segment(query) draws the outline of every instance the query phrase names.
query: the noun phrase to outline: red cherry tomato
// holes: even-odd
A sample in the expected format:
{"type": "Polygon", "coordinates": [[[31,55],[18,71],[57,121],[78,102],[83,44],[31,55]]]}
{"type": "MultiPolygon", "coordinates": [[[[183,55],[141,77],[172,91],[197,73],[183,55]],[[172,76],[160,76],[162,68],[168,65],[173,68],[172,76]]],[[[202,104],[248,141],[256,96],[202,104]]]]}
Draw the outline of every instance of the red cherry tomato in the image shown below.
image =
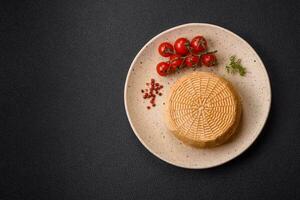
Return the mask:
{"type": "Polygon", "coordinates": [[[199,35],[199,36],[194,37],[191,42],[191,45],[190,43],[193,53],[197,54],[197,53],[205,51],[207,48],[207,43],[206,39],[202,36],[199,35]]]}
{"type": "Polygon", "coordinates": [[[170,57],[170,62],[169,60],[170,66],[170,68],[174,71],[180,67],[182,65],[183,61],[182,57],[180,55],[176,54],[175,54],[171,56],[170,57]]]}
{"type": "Polygon", "coordinates": [[[187,55],[189,52],[189,48],[190,44],[189,40],[188,40],[185,38],[180,38],[176,40],[174,44],[174,48],[175,48],[177,54],[183,55],[187,55]]]}
{"type": "Polygon", "coordinates": [[[216,56],[213,54],[205,54],[201,56],[201,60],[203,64],[209,67],[210,66],[212,66],[216,64],[217,62],[216,56]]]}
{"type": "Polygon", "coordinates": [[[191,67],[197,66],[199,63],[199,59],[200,61],[199,56],[195,56],[190,54],[190,55],[187,56],[185,60],[185,62],[186,66],[191,67]]]}
{"type": "Polygon", "coordinates": [[[168,57],[172,55],[173,53],[174,55],[174,49],[172,45],[173,44],[171,44],[167,42],[164,42],[160,44],[158,50],[160,55],[164,57],[168,57]]]}
{"type": "Polygon", "coordinates": [[[158,63],[156,67],[157,73],[161,76],[165,76],[167,75],[170,68],[170,67],[169,63],[163,62],[159,62],[161,63],[158,63]]]}

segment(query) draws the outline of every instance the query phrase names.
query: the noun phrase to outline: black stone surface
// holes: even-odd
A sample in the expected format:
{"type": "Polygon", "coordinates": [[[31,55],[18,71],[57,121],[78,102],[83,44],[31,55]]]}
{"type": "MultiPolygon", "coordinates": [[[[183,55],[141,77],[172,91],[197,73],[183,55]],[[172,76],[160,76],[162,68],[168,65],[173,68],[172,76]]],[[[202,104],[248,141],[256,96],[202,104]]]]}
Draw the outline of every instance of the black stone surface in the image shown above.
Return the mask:
{"type": "Polygon", "coordinates": [[[0,116],[0,200],[85,199],[300,199],[300,117],[299,8],[299,1],[228,1],[104,1],[1,1],[0,10],[0,116]],[[126,117],[123,100],[123,89],[127,72],[132,60],[142,46],[151,38],[162,31],[177,25],[190,22],[204,22],[220,25],[240,35],[254,47],[266,65],[272,84],[272,108],[267,124],[255,144],[241,156],[222,166],[206,170],[188,170],[175,167],[161,161],[148,152],[140,143],[133,133],[126,117]]]}

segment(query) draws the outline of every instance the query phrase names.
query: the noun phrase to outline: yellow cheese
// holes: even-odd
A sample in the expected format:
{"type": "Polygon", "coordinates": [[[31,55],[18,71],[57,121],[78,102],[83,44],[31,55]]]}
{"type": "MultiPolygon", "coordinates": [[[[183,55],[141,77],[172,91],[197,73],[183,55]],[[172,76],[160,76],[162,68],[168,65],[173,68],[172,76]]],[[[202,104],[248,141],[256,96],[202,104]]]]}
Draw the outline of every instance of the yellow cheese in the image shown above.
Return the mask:
{"type": "Polygon", "coordinates": [[[184,142],[199,147],[211,147],[219,145],[227,141],[235,132],[240,120],[241,112],[241,105],[238,96],[233,87],[228,81],[212,73],[206,72],[196,72],[183,77],[177,81],[171,89],[167,103],[167,124],[169,128],[175,135],[177,137],[184,142]]]}

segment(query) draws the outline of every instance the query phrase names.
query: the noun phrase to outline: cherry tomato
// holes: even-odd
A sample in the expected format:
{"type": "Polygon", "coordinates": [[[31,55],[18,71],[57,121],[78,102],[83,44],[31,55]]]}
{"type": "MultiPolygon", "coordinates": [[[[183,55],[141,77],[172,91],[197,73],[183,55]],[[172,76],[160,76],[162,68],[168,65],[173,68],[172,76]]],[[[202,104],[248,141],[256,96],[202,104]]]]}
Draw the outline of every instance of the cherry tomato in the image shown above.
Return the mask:
{"type": "Polygon", "coordinates": [[[167,75],[170,68],[170,64],[165,62],[162,62],[158,63],[156,67],[157,73],[161,76],[165,76],[167,75]]]}
{"type": "Polygon", "coordinates": [[[175,54],[171,56],[170,57],[170,62],[169,60],[170,64],[170,68],[174,71],[180,67],[182,65],[183,61],[182,57],[180,55],[176,54],[175,54]]]}
{"type": "Polygon", "coordinates": [[[185,62],[186,66],[191,67],[197,66],[199,63],[199,59],[200,61],[199,56],[195,56],[191,54],[187,56],[185,60],[185,62]]]}
{"type": "Polygon", "coordinates": [[[203,64],[209,67],[210,66],[212,66],[216,64],[217,62],[216,56],[213,54],[205,54],[201,56],[201,60],[203,64]]]}
{"type": "Polygon", "coordinates": [[[197,53],[205,51],[207,48],[207,43],[206,39],[202,36],[199,35],[199,36],[194,37],[191,42],[191,45],[190,43],[193,53],[197,54],[197,53]]]}
{"type": "Polygon", "coordinates": [[[189,40],[188,40],[185,38],[180,38],[176,40],[174,44],[174,48],[175,48],[177,54],[183,55],[187,55],[189,52],[189,48],[190,44],[189,40]]]}
{"type": "Polygon", "coordinates": [[[173,44],[171,44],[167,42],[164,42],[160,44],[158,50],[160,55],[164,57],[168,57],[172,55],[173,53],[174,55],[174,49],[172,45],[173,44]]]}

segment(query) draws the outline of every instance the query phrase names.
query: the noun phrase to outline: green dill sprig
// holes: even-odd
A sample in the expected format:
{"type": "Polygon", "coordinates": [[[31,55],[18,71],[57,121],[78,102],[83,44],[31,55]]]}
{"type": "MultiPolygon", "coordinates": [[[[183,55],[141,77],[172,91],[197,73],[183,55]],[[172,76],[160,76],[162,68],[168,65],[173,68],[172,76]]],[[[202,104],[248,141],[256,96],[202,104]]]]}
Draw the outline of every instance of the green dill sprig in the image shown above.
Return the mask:
{"type": "Polygon", "coordinates": [[[236,61],[236,56],[232,56],[228,59],[230,59],[230,61],[229,65],[226,65],[226,68],[227,72],[233,74],[238,73],[242,76],[245,76],[246,72],[246,70],[241,64],[241,59],[237,59],[236,61]]]}

